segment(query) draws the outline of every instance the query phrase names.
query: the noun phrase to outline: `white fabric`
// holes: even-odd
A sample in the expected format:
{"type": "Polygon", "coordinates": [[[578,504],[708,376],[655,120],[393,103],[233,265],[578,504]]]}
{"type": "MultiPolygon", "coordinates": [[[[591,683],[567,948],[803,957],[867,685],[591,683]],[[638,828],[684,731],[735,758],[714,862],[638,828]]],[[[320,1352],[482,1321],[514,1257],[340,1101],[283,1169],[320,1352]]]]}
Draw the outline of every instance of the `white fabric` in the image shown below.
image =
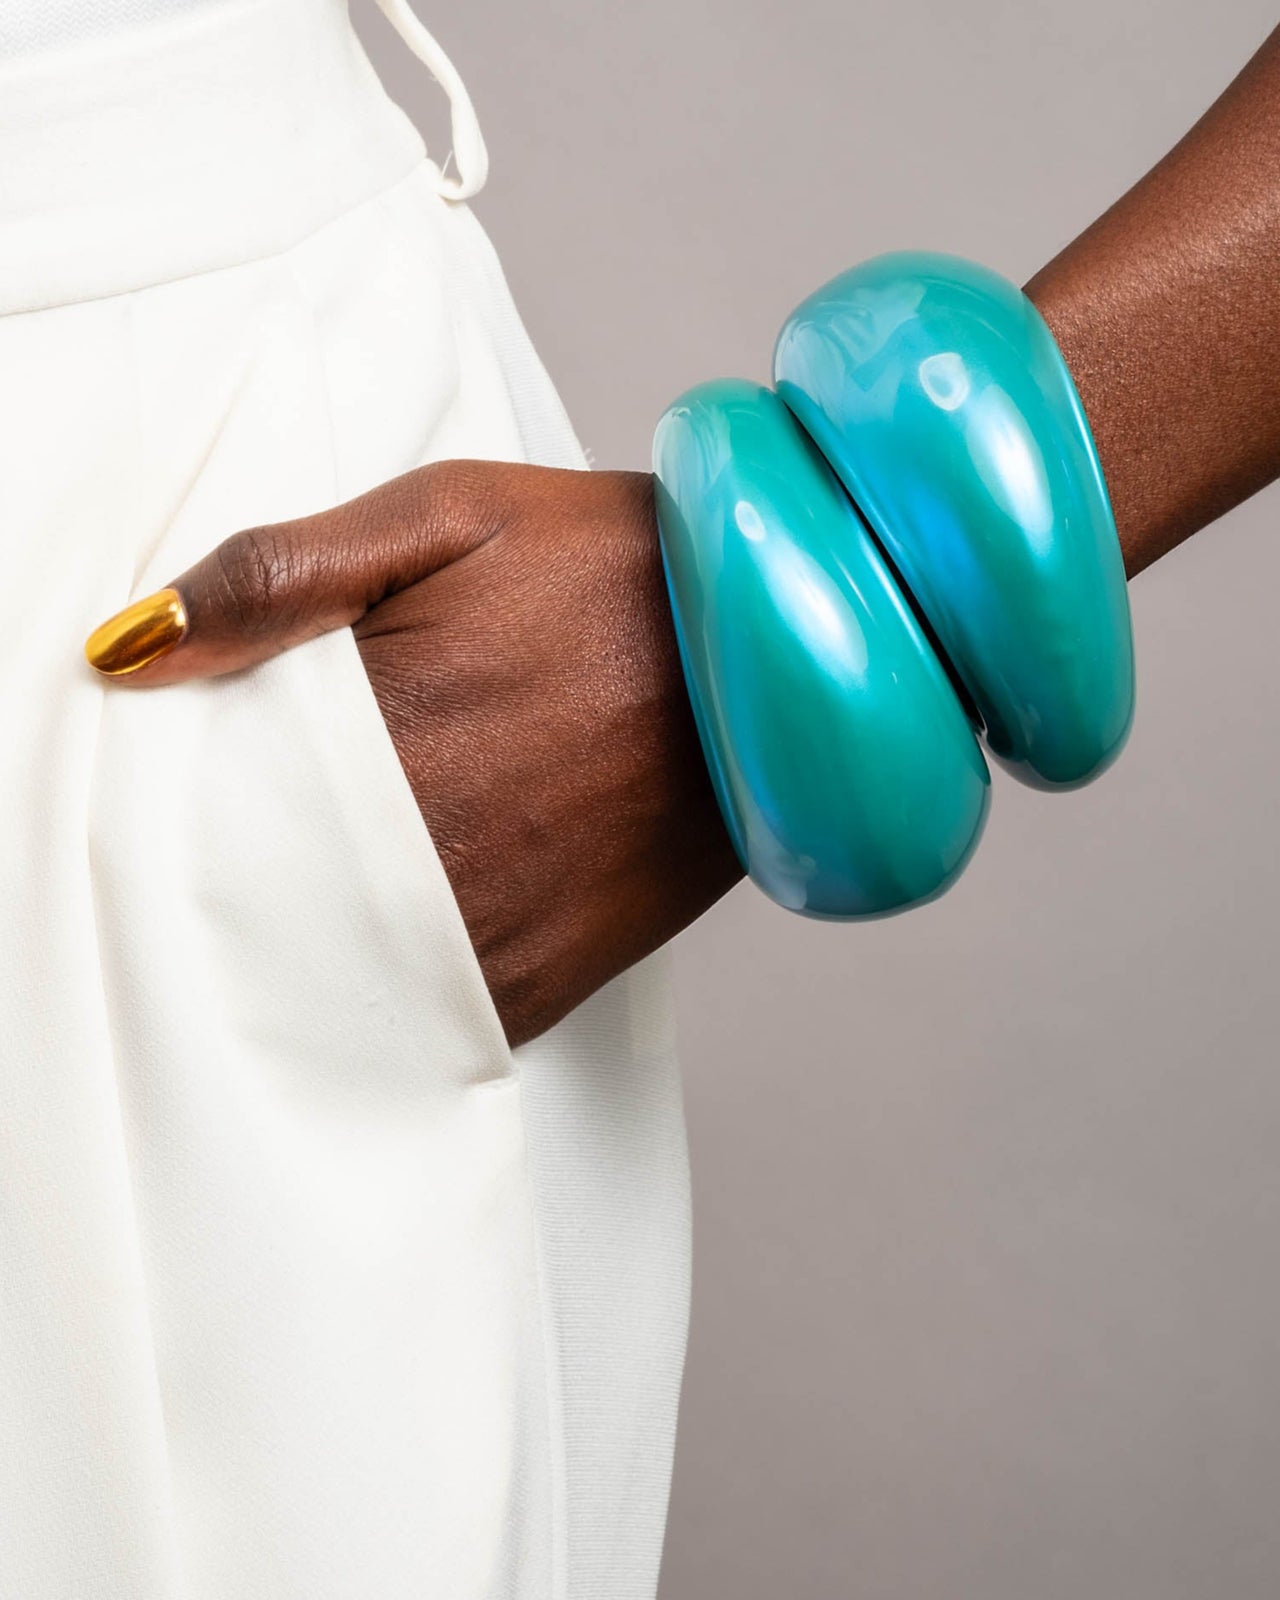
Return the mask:
{"type": "MultiPolygon", "coordinates": [[[[0,61],[27,61],[46,53],[122,36],[135,39],[139,32],[170,21],[190,22],[197,9],[207,18],[215,7],[229,7],[235,0],[5,0],[0,11],[0,61]]],[[[488,175],[488,154],[475,110],[462,78],[435,38],[425,27],[407,0],[377,0],[378,5],[412,52],[427,66],[450,100],[453,149],[434,177],[439,192],[451,199],[471,199],[482,190],[488,175]],[[451,159],[457,170],[455,175],[445,176],[451,159]]],[[[212,69],[205,79],[210,86],[218,81],[212,69]]]]}
{"type": "Polygon", "coordinates": [[[234,0],[4,0],[0,7],[0,57],[56,48],[150,25],[154,22],[229,3],[234,0]]]}
{"type": "Polygon", "coordinates": [[[129,35],[0,66],[0,542],[3,559],[0,918],[0,1600],[639,1600],[655,1590],[687,1312],[688,1180],[663,962],[647,962],[513,1058],[347,630],[235,678],[144,694],[100,684],[79,658],[81,638],[109,610],[162,584],[234,528],[315,511],[428,459],[465,454],[581,465],[574,436],[518,321],[490,246],[468,209],[440,198],[440,172],[377,84],[337,0],[240,0],[129,35]]]}
{"type": "Polygon", "coordinates": [[[472,199],[485,185],[489,167],[488,154],[474,108],[463,80],[436,40],[423,25],[407,0],[377,0],[378,5],[409,48],[430,70],[448,96],[451,106],[452,158],[457,168],[457,177],[441,177],[440,192],[450,199],[472,199]]]}

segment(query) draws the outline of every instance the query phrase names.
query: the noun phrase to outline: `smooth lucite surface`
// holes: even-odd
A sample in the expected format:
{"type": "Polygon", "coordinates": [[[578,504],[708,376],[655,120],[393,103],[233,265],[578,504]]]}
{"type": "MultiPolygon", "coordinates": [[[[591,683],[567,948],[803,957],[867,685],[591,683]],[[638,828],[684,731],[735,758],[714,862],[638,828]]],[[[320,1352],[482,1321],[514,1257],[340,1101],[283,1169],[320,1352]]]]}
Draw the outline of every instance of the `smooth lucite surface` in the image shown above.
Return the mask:
{"type": "Polygon", "coordinates": [[[1098,774],[1120,751],[1133,715],[1133,653],[1123,563],[1103,476],[1073,381],[1042,317],[1015,286],[985,268],[951,256],[905,251],[879,257],[841,275],[802,303],[782,330],[775,355],[777,390],[820,446],[880,541],[974,702],[992,750],[1022,780],[1043,787],[1072,787],[1098,774]]]}
{"type": "Polygon", "coordinates": [[[737,852],[751,878],[778,903],[815,916],[850,917],[884,914],[935,896],[958,875],[980,835],[988,804],[989,774],[961,704],[865,527],[815,447],[772,391],[747,382],[725,380],[701,385],[676,401],[660,420],[654,443],[658,514],[670,595],[689,691],[712,779],[737,852]]]}

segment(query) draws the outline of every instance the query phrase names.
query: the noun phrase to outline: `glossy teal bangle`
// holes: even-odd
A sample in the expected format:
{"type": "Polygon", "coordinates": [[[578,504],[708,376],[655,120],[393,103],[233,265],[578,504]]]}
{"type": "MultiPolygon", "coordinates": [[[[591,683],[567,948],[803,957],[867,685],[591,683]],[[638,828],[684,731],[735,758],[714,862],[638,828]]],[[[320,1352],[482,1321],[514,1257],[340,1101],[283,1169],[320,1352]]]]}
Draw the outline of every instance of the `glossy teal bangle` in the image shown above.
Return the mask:
{"type": "Polygon", "coordinates": [[[1044,787],[1071,787],[1095,776],[1114,759],[1126,737],[1133,711],[1133,653],[1123,562],[1101,467],[1074,383],[1049,330],[1033,305],[1015,286],[983,267],[947,255],[907,252],[881,256],[839,276],[802,303],[783,328],[774,356],[777,390],[820,447],[866,519],[972,700],[992,751],[1023,780],[1044,787]]]}
{"type": "Polygon", "coordinates": [[[980,834],[988,807],[989,776],[963,707],[874,541],[819,453],[772,390],[727,379],[697,387],[673,404],[658,425],[653,451],[661,545],[682,661],[707,764],[730,835],[746,871],[766,893],[785,906],[819,917],[871,916],[929,899],[943,890],[962,869],[980,834]]]}

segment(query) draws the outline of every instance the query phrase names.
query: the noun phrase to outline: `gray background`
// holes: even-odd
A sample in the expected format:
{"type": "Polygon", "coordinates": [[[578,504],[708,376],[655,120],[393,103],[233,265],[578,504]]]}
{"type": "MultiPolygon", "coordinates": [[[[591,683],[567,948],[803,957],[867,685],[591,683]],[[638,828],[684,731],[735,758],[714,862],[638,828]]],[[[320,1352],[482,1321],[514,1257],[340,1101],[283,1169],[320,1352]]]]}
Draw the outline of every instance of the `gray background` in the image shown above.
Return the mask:
{"type": "MultiPolygon", "coordinates": [[[[1140,673],[1139,715],[1127,758],[1095,791],[1049,798],[1000,780],[985,845],[962,883],[941,903],[892,922],[844,929],[802,923],[741,888],[679,942],[679,983],[696,1198],[695,1308],[662,1600],[1053,1600],[1242,1599],[1280,1594],[1280,1074],[1276,1073],[1279,724],[1273,658],[1280,547],[1270,531],[1280,500],[1267,493],[1167,559],[1133,586],[1140,673]]],[[[903,0],[841,5],[812,0],[654,0],[626,6],[591,0],[423,0],[423,11],[471,85],[494,157],[493,180],[476,208],[497,242],[526,320],[598,465],[643,466],[656,414],[687,383],[723,372],[765,377],[773,332],[796,299],[844,265],[891,246],[928,245],[973,255],[1022,280],[1154,162],[1215,96],[1276,20],[1264,0],[1071,0],[903,0]]],[[[442,152],[440,99],[379,18],[365,32],[388,83],[442,152]]]]}

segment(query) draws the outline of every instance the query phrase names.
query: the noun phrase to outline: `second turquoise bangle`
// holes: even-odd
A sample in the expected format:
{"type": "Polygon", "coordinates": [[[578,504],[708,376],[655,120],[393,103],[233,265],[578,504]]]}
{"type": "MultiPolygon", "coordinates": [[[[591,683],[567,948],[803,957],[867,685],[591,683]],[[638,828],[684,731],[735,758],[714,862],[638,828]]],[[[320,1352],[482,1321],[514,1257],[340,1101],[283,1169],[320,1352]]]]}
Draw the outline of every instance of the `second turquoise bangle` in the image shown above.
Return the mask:
{"type": "Polygon", "coordinates": [[[972,700],[992,751],[1022,779],[1041,787],[1070,787],[1091,779],[1114,759],[1126,737],[1133,709],[1133,655],[1124,567],[1102,471],[1078,394],[1052,335],[1035,307],[1013,284],[985,268],[946,254],[903,252],[878,257],[846,272],[805,300],[785,325],[774,355],[777,390],[824,452],[893,564],[972,700]]]}

